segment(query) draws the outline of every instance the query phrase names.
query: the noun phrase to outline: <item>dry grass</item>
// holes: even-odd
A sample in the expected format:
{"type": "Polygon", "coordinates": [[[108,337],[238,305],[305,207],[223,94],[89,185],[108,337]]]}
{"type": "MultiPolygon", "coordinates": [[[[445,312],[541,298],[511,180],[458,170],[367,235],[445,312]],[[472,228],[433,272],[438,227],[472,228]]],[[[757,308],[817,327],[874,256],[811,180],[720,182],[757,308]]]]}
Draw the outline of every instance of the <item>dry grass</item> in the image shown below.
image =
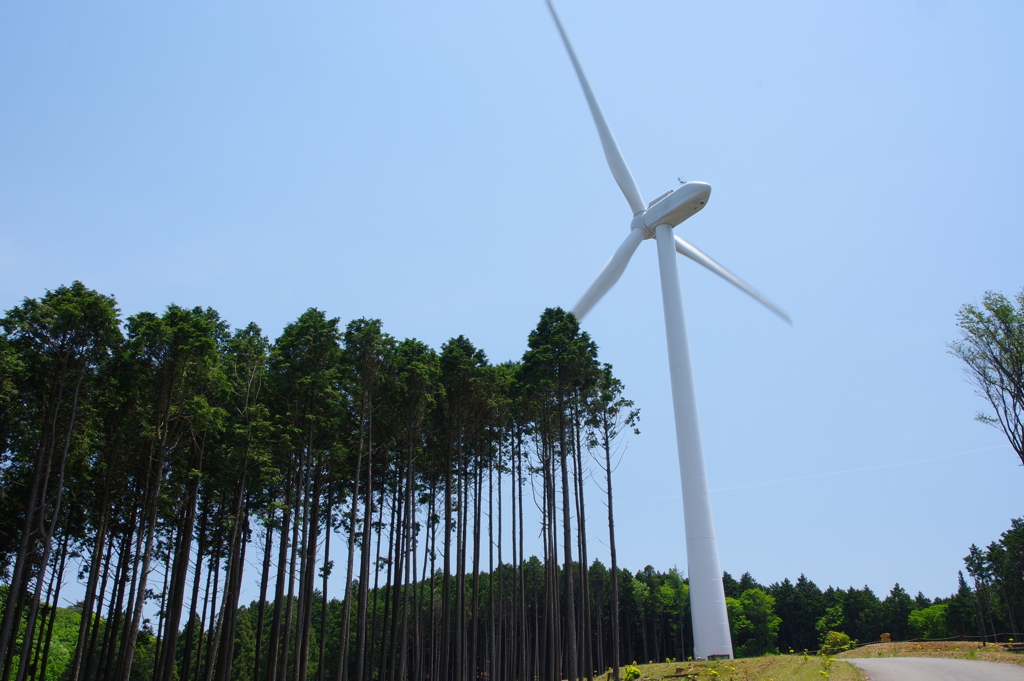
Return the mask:
{"type": "MultiPolygon", "coordinates": [[[[829,676],[825,677],[820,673],[826,669],[821,657],[794,655],[779,655],[754,658],[708,662],[677,662],[637,665],[642,674],[640,681],[687,681],[691,679],[698,681],[822,681],[827,678],[831,681],[862,681],[865,677],[861,671],[849,664],[835,659],[828,670],[829,676]],[[697,673],[695,677],[677,677],[677,669],[681,669],[683,673],[697,673]]],[[[600,681],[610,681],[610,675],[600,675],[600,681]]],[[[620,677],[624,672],[624,668],[620,668],[620,677]]]]}
{"type": "Polygon", "coordinates": [[[1009,652],[1003,644],[985,644],[977,642],[959,641],[936,641],[934,642],[897,642],[872,644],[839,654],[837,658],[904,657],[937,657],[959,659],[976,659],[1020,665],[1024,666],[1024,653],[1009,652]]]}

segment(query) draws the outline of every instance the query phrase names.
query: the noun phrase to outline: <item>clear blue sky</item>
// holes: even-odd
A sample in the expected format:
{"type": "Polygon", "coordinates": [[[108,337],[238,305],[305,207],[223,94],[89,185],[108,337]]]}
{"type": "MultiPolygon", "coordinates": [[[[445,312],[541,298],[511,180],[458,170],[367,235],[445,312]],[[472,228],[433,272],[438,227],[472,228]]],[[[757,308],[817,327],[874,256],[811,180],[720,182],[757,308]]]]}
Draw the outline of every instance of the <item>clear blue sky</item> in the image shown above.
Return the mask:
{"type": "MultiPolygon", "coordinates": [[[[955,337],[954,312],[989,289],[1011,294],[1023,287],[1024,162],[1024,5],[931,1],[722,3],[561,1],[561,16],[647,201],[675,185],[677,175],[714,187],[707,209],[679,229],[691,241],[781,304],[796,321],[790,328],[732,287],[685,261],[680,265],[723,568],[768,582],[805,573],[821,586],[869,585],[883,597],[897,580],[911,593],[949,595],[970,543],[987,544],[1024,512],[1024,473],[999,432],[971,421],[981,402],[944,346],[955,337]]],[[[527,334],[545,306],[571,306],[627,232],[630,213],[608,172],[583,98],[543,2],[268,3],[251,1],[208,3],[5,3],[0,10],[0,299],[3,309],[74,279],[117,297],[126,314],[177,304],[212,306],[237,327],[254,320],[272,337],[310,305],[342,318],[379,317],[391,334],[439,344],[464,333],[497,361],[521,357],[527,334]]],[[[686,566],[655,251],[644,243],[618,285],[584,322],[642,410],[642,435],[633,438],[618,474],[620,561],[631,568],[686,566]]],[[[591,534],[598,537],[603,508],[591,497],[591,534]]],[[[596,539],[590,554],[607,555],[596,539]]]]}

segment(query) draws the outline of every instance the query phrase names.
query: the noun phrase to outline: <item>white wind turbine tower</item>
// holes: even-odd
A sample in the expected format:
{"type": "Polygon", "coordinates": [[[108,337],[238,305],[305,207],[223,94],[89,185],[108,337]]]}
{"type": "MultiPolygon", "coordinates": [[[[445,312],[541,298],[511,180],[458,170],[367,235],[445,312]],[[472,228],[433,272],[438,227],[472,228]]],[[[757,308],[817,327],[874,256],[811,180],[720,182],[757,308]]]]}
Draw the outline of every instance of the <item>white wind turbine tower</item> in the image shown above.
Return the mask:
{"type": "Polygon", "coordinates": [[[583,318],[620,277],[634,252],[642,241],[654,238],[657,244],[679,461],[682,481],[687,558],[694,636],[695,655],[698,659],[731,658],[733,653],[704,460],[678,271],[675,256],[677,252],[697,262],[752,296],[788,322],[790,318],[781,309],[695,247],[672,232],[675,227],[702,209],[709,198],[711,187],[704,182],[687,182],[655,199],[650,205],[645,204],[597,102],[550,0],[546,0],[576,72],[596,125],[609,167],[633,214],[629,234],[572,310],[579,319],[583,318]]]}

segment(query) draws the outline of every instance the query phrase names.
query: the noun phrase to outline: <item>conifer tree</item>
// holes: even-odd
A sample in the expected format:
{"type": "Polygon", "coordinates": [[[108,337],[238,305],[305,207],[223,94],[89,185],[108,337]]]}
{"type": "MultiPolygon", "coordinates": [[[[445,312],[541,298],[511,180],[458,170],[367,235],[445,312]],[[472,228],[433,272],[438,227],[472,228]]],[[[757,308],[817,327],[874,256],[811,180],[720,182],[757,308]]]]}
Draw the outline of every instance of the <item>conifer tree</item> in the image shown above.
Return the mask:
{"type": "MultiPolygon", "coordinates": [[[[28,658],[44,580],[61,516],[69,461],[76,438],[81,437],[79,412],[91,397],[96,372],[120,341],[117,306],[113,298],[96,293],[77,281],[69,287],[61,287],[38,299],[25,299],[21,306],[11,309],[0,322],[6,338],[1,350],[4,374],[0,381],[0,416],[10,424],[11,390],[17,390],[22,428],[13,432],[9,424],[0,434],[16,455],[13,474],[21,478],[25,493],[19,541],[10,580],[8,597],[0,624],[0,656],[5,678],[12,664],[15,627],[27,605],[27,621],[20,653],[22,662],[28,658]],[[34,571],[36,576],[34,592],[26,588],[34,571]]],[[[22,663],[18,674],[23,676],[28,665],[22,663]]]]}

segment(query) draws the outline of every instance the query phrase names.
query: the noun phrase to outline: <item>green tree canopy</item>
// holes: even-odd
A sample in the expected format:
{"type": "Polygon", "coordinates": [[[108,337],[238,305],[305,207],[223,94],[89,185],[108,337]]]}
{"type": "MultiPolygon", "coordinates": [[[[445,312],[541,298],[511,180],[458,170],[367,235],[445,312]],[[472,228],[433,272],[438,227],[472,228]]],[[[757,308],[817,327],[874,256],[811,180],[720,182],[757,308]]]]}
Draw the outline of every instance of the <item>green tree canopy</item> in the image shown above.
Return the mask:
{"type": "Polygon", "coordinates": [[[980,307],[969,304],[962,306],[957,314],[957,324],[961,332],[961,339],[949,344],[950,352],[965,362],[965,372],[979,396],[987,399],[995,414],[978,413],[977,420],[1001,428],[1020,459],[1024,462],[1024,367],[1024,289],[1015,296],[1015,303],[1001,294],[989,291],[985,293],[980,307]]]}
{"type": "Polygon", "coordinates": [[[738,599],[726,597],[736,657],[751,657],[778,652],[777,645],[779,629],[781,619],[776,613],[775,608],[776,602],[774,597],[762,589],[754,588],[744,591],[738,599]]]}

